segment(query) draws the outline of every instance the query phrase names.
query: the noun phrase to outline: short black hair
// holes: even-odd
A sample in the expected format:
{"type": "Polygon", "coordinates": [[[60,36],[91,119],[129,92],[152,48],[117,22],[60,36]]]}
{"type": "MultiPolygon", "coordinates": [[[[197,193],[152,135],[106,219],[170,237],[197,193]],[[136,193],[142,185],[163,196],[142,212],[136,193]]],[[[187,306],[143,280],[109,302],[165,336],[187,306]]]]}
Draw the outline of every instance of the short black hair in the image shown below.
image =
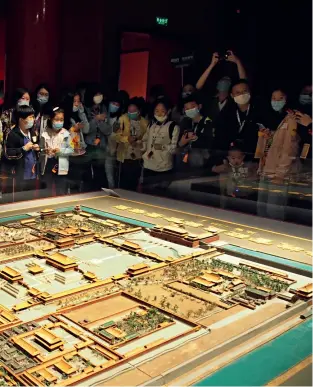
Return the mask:
{"type": "Polygon", "coordinates": [[[248,80],[244,78],[237,80],[233,82],[231,86],[231,91],[236,85],[243,84],[244,84],[250,87],[248,80]]]}
{"type": "Polygon", "coordinates": [[[63,109],[59,107],[56,107],[50,111],[48,120],[47,121],[47,127],[51,129],[52,127],[52,121],[55,117],[58,114],[62,113],[64,116],[64,111],[63,109]]]}
{"type": "Polygon", "coordinates": [[[26,93],[30,94],[29,90],[25,88],[18,88],[14,91],[12,101],[13,106],[16,106],[18,101],[19,100],[20,100],[22,96],[26,93]]]}
{"type": "Polygon", "coordinates": [[[16,117],[17,121],[20,119],[25,119],[31,115],[33,115],[35,114],[34,110],[32,106],[24,105],[20,105],[22,106],[18,106],[16,110],[16,117]]]}
{"type": "Polygon", "coordinates": [[[280,91],[281,92],[287,96],[288,96],[288,94],[286,88],[278,86],[279,87],[276,87],[272,88],[271,93],[271,94],[276,91],[280,91]]]}
{"type": "Polygon", "coordinates": [[[131,98],[128,102],[127,108],[128,107],[131,105],[135,105],[139,110],[141,110],[145,102],[143,98],[141,97],[142,98],[136,97],[131,98]]]}
{"type": "Polygon", "coordinates": [[[161,104],[165,107],[168,112],[171,108],[172,107],[170,102],[168,98],[164,98],[160,99],[157,99],[154,104],[153,107],[153,112],[157,106],[157,105],[161,104]]]}
{"type": "Polygon", "coordinates": [[[191,102],[194,102],[198,104],[202,104],[202,101],[200,96],[199,93],[194,93],[190,95],[183,99],[183,103],[184,105],[191,102]]]}
{"type": "Polygon", "coordinates": [[[165,89],[163,85],[159,84],[155,85],[154,85],[150,88],[149,95],[150,96],[155,97],[153,98],[157,99],[161,97],[161,98],[165,96],[165,89]]]}
{"type": "Polygon", "coordinates": [[[244,144],[243,140],[239,139],[237,139],[233,141],[230,145],[228,150],[229,152],[232,151],[239,151],[244,153],[243,148],[244,148],[244,144]]]}

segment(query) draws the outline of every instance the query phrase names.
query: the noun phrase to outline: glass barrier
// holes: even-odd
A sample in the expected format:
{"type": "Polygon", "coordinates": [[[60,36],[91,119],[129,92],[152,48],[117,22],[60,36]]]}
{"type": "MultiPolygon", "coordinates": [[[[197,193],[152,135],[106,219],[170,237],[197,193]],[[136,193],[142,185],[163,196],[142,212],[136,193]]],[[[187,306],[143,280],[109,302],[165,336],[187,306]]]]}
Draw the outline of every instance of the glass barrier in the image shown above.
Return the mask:
{"type": "Polygon", "coordinates": [[[203,152],[188,157],[184,154],[174,154],[173,169],[163,172],[158,172],[144,168],[144,163],[140,160],[127,160],[119,165],[119,174],[121,178],[118,182],[118,187],[153,195],[162,196],[204,205],[217,207],[275,219],[310,225],[312,218],[312,160],[308,159],[293,158],[289,160],[284,160],[284,166],[259,159],[255,159],[255,155],[249,154],[233,156],[221,151],[215,151],[207,158],[203,157],[203,152]]]}
{"type": "MultiPolygon", "coordinates": [[[[201,150],[190,154],[177,152],[165,161],[173,168],[159,171],[152,170],[154,155],[150,155],[151,159],[148,163],[139,158],[125,159],[123,163],[117,161],[114,156],[105,154],[95,156],[90,152],[69,158],[68,171],[58,171],[59,166],[48,159],[43,174],[41,162],[36,163],[35,179],[26,179],[23,171],[17,170],[16,161],[2,160],[0,180],[1,183],[0,204],[65,195],[97,191],[104,187],[112,189],[118,188],[210,206],[281,220],[310,225],[312,217],[312,160],[296,158],[284,160],[284,164],[271,164],[266,160],[255,159],[255,154],[237,154],[231,155],[226,152],[215,151],[210,154],[201,150]],[[148,164],[150,168],[144,168],[148,164]]],[[[164,161],[167,156],[161,152],[155,159],[155,169],[164,166],[164,161]]]]}

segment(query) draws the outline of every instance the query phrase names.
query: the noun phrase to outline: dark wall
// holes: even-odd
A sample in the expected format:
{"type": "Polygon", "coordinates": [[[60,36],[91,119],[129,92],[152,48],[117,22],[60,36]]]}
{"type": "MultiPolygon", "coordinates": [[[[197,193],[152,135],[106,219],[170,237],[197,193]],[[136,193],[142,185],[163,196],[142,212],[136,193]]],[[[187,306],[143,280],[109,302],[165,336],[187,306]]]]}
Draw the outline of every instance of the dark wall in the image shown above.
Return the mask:
{"type": "MultiPolygon", "coordinates": [[[[133,0],[108,1],[103,0],[26,0],[6,0],[7,36],[7,84],[9,89],[24,85],[33,88],[40,81],[48,81],[57,93],[63,85],[73,86],[80,81],[103,81],[109,91],[115,89],[118,83],[120,45],[121,31],[146,32],[157,37],[171,38],[178,42],[187,50],[196,50],[196,63],[186,71],[186,81],[195,82],[210,61],[212,54],[215,50],[224,51],[229,48],[234,50],[242,59],[256,90],[261,91],[268,90],[273,83],[289,83],[294,88],[311,76],[312,63],[311,56],[312,49],[311,26],[311,0],[291,0],[254,1],[236,0],[203,0],[187,4],[174,0],[161,0],[157,2],[133,0]],[[169,18],[168,27],[157,27],[155,20],[156,16],[169,18]],[[43,19],[43,4],[47,5],[43,19]]],[[[228,65],[219,73],[235,71],[228,65]]],[[[157,69],[158,56],[153,56],[153,67],[157,69]]],[[[213,79],[218,78],[217,70],[213,79]]]]}

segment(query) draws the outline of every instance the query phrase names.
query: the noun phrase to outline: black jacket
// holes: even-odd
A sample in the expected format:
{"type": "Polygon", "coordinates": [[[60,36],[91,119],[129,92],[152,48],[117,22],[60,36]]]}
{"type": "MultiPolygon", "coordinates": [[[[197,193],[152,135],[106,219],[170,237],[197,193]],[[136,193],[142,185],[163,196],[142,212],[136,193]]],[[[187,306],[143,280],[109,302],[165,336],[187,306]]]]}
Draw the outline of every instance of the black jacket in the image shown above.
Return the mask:
{"type": "Polygon", "coordinates": [[[253,156],[254,155],[258,138],[258,134],[259,126],[256,124],[263,124],[264,119],[255,105],[251,104],[247,116],[239,111],[236,104],[230,104],[223,109],[216,122],[215,127],[215,150],[228,150],[232,142],[240,139],[243,143],[243,151],[253,156]],[[241,130],[237,115],[237,110],[240,117],[241,123],[245,122],[241,130]]]}
{"type": "Polygon", "coordinates": [[[202,117],[199,123],[194,123],[190,118],[186,117],[182,120],[180,127],[180,138],[188,132],[193,132],[198,136],[197,140],[191,143],[192,148],[197,149],[206,149],[210,150],[213,146],[214,134],[213,121],[208,117],[202,117]]]}
{"type": "MultiPolygon", "coordinates": [[[[17,178],[23,178],[24,168],[24,158],[25,152],[23,148],[24,144],[24,137],[20,130],[20,128],[16,126],[15,128],[11,130],[4,145],[4,155],[8,161],[7,165],[11,165],[11,170],[14,171],[17,178]]],[[[40,140],[33,129],[30,132],[31,140],[34,144],[38,144],[40,140]]],[[[38,158],[38,152],[36,152],[37,156],[38,158]]]]}

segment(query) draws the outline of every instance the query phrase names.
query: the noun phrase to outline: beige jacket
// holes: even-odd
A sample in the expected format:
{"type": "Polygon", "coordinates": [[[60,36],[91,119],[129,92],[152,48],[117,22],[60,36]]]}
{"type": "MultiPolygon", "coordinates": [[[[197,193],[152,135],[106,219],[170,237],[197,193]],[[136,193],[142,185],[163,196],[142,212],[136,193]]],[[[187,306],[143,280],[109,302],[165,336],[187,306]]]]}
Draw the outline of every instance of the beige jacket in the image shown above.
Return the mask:
{"type": "MultiPolygon", "coordinates": [[[[129,142],[130,130],[130,120],[127,114],[123,114],[119,119],[119,123],[120,129],[116,132],[115,139],[117,146],[117,160],[123,163],[127,154],[128,147],[130,146],[129,142]]],[[[141,141],[147,130],[148,122],[145,118],[141,117],[140,120],[140,126],[141,132],[138,138],[138,141],[141,141]]]]}
{"type": "Polygon", "coordinates": [[[267,153],[265,153],[266,145],[269,139],[261,135],[260,134],[257,146],[256,157],[260,157],[259,173],[270,178],[283,178],[288,177],[288,174],[292,171],[296,164],[296,158],[298,151],[299,141],[299,137],[297,133],[297,123],[291,116],[286,116],[280,124],[272,137],[272,143],[267,153]]]}

